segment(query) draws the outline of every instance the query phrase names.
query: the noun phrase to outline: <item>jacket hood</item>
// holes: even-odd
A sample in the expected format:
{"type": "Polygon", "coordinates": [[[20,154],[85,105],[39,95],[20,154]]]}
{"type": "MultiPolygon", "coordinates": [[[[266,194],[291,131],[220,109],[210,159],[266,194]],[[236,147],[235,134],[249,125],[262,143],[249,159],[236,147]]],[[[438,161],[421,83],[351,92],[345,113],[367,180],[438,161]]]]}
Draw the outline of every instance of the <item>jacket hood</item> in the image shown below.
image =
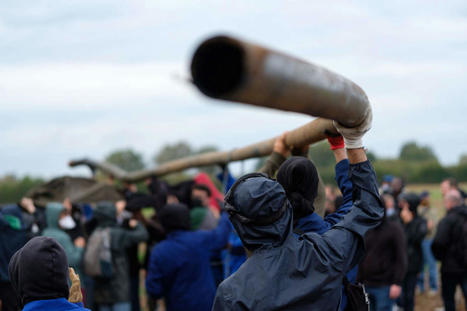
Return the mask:
{"type": "Polygon", "coordinates": [[[294,156],[286,160],[280,167],[277,174],[277,181],[282,185],[293,208],[295,218],[298,219],[310,214],[314,211],[313,203],[317,195],[319,179],[317,170],[314,164],[309,159],[302,157],[294,156]]]}
{"type": "Polygon", "coordinates": [[[105,201],[103,202],[99,202],[96,207],[94,211],[94,216],[97,221],[97,225],[100,227],[104,227],[115,226],[117,223],[116,212],[116,208],[114,204],[111,202],[105,201]]]}
{"type": "Polygon", "coordinates": [[[231,221],[244,246],[250,250],[254,250],[264,246],[275,247],[281,245],[292,231],[292,211],[291,206],[287,199],[284,189],[278,182],[256,173],[243,176],[232,187],[226,196],[225,200],[227,204],[231,221]]]}
{"type": "Polygon", "coordinates": [[[46,213],[47,227],[51,229],[59,229],[58,220],[59,222],[59,217],[61,213],[64,209],[63,205],[59,203],[49,203],[46,205],[46,209],[45,211],[46,213]]]}
{"type": "Polygon", "coordinates": [[[68,261],[64,249],[52,238],[42,236],[33,238],[14,254],[10,261],[8,269],[12,286],[20,299],[22,306],[32,301],[39,300],[63,298],[68,299],[69,292],[68,283],[68,261]]]}

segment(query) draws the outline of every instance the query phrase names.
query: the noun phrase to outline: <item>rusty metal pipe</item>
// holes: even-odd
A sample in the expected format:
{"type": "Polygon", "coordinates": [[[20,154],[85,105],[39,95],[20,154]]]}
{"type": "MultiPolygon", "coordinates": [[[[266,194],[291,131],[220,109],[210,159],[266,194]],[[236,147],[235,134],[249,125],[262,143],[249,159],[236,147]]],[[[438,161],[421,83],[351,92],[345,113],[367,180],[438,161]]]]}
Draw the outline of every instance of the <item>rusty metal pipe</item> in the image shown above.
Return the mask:
{"type": "Polygon", "coordinates": [[[196,50],[192,59],[191,68],[193,82],[201,92],[210,97],[231,101],[288,111],[292,111],[334,120],[348,127],[353,127],[361,124],[369,110],[369,101],[363,90],[356,84],[344,77],[321,67],[294,57],[228,36],[215,36],[203,42],[196,50]]]}

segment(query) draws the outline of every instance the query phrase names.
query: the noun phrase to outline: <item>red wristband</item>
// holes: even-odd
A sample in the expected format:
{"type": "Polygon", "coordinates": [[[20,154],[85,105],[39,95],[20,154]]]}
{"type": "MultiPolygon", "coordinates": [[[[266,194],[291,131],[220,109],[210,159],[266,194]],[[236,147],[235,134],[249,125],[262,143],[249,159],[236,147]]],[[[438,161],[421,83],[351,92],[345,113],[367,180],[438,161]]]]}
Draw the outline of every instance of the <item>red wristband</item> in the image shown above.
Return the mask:
{"type": "Polygon", "coordinates": [[[328,136],[327,139],[331,147],[331,150],[333,150],[345,148],[345,145],[343,137],[340,134],[339,136],[333,137],[328,136]]]}

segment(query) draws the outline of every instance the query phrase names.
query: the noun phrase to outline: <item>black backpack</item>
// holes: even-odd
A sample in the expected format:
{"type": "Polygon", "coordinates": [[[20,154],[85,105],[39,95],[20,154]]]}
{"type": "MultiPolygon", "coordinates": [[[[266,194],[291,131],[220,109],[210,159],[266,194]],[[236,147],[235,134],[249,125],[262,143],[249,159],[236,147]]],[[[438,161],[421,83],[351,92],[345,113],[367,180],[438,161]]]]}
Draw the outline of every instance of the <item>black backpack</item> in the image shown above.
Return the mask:
{"type": "Polygon", "coordinates": [[[457,220],[454,226],[453,231],[453,236],[455,251],[455,255],[458,261],[463,267],[467,267],[467,213],[465,212],[463,213],[457,213],[456,216],[457,220]]]}

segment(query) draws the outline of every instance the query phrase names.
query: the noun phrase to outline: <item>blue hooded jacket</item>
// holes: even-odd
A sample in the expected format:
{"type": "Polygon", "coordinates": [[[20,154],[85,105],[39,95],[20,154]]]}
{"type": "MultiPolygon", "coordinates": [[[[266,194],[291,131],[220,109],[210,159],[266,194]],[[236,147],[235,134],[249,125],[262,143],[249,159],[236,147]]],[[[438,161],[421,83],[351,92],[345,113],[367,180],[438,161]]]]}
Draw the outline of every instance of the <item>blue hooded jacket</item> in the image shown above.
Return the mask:
{"type": "Polygon", "coordinates": [[[216,289],[210,263],[212,251],[221,249],[226,245],[231,229],[226,213],[221,216],[217,228],[210,230],[201,230],[195,231],[177,230],[168,234],[167,239],[155,246],[151,252],[146,283],[146,288],[149,295],[154,298],[165,298],[167,311],[189,310],[194,311],[205,311],[211,309],[216,289]]]}
{"type": "Polygon", "coordinates": [[[232,189],[231,200],[225,200],[238,210],[240,216],[258,221],[279,213],[281,217],[272,223],[257,225],[255,221],[251,222],[243,221],[235,215],[231,216],[231,220],[244,245],[254,253],[240,268],[237,272],[227,279],[219,286],[212,310],[337,310],[340,304],[341,290],[344,275],[360,260],[363,254],[363,235],[370,229],[378,225],[383,217],[384,209],[379,197],[376,177],[370,162],[366,162],[350,165],[350,178],[353,184],[354,205],[350,212],[337,224],[322,235],[315,233],[306,233],[298,239],[292,234],[292,209],[286,198],[284,189],[276,182],[264,177],[250,178],[232,189]],[[285,203],[286,209],[282,211],[285,203]]]}

